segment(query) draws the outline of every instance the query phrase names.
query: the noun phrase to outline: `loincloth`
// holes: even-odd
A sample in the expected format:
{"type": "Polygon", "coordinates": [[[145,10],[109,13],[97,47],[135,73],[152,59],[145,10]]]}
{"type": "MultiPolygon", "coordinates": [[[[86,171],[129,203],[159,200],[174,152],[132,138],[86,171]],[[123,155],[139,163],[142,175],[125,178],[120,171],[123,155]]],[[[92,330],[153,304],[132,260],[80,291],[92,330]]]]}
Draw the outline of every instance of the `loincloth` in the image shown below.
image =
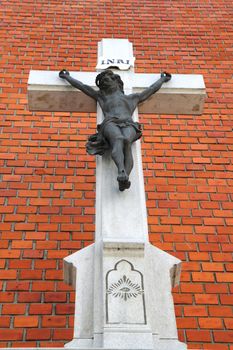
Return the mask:
{"type": "Polygon", "coordinates": [[[136,132],[135,137],[133,140],[133,142],[137,140],[142,136],[141,125],[137,122],[135,122],[131,119],[123,121],[117,118],[113,117],[111,118],[105,119],[102,123],[97,125],[97,133],[94,134],[89,137],[86,145],[86,149],[88,153],[88,154],[95,155],[97,154],[102,155],[108,150],[110,149],[110,146],[108,142],[104,136],[104,130],[107,124],[113,123],[120,128],[124,128],[130,126],[134,128],[136,132]]]}

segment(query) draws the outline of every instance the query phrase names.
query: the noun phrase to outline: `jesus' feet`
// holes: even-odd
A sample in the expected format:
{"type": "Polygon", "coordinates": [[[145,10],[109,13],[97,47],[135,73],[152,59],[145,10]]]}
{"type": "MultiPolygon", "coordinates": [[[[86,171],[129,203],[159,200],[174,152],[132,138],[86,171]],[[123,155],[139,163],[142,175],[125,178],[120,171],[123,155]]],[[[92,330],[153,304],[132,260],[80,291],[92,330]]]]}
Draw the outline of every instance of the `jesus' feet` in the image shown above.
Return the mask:
{"type": "Polygon", "coordinates": [[[120,191],[124,191],[124,190],[129,188],[131,184],[129,180],[129,178],[126,172],[124,171],[126,170],[122,170],[118,175],[117,180],[119,184],[119,189],[120,191]]]}

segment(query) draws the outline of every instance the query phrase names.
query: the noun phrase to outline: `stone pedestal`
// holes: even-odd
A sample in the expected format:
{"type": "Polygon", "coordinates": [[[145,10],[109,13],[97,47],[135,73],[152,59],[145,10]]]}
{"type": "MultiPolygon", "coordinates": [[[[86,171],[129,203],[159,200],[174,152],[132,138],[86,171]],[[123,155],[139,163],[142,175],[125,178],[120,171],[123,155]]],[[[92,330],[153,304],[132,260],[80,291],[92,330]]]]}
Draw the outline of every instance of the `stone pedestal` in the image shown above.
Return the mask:
{"type": "MultiPolygon", "coordinates": [[[[178,341],[177,332],[171,288],[179,282],[181,264],[180,260],[151,245],[148,241],[148,229],[140,144],[138,140],[133,146],[134,167],[130,177],[131,185],[130,189],[123,192],[118,191],[117,170],[109,154],[97,158],[96,203],[96,222],[95,243],[88,247],[67,257],[64,261],[65,281],[75,287],[76,293],[74,331],[74,339],[65,346],[68,348],[102,349],[153,350],[183,350],[187,349],[186,345],[178,341]]],[[[103,51],[103,44],[99,45],[99,54],[102,58],[98,64],[105,64],[110,56],[121,52],[121,40],[111,40],[103,51]],[[118,45],[118,49],[111,50],[111,45],[118,45]]],[[[135,77],[132,66],[129,71],[119,72],[125,84],[125,94],[132,93],[133,79],[138,79],[139,85],[143,84],[143,78],[139,83],[140,77],[135,77]]],[[[97,111],[97,124],[101,123],[103,119],[102,111],[98,106],[97,111]]],[[[133,55],[131,51],[129,62],[133,63],[133,55]]],[[[133,117],[136,122],[138,119],[137,110],[133,117]]],[[[132,50],[132,45],[128,45],[128,51],[132,50]]],[[[117,61],[117,57],[111,57],[111,60],[117,61]]]]}
{"type": "Polygon", "coordinates": [[[148,243],[136,246],[129,243],[107,245],[96,243],[65,258],[65,271],[66,281],[73,284],[76,289],[76,301],[74,335],[74,340],[65,347],[75,348],[132,349],[181,350],[186,349],[186,345],[178,341],[173,302],[170,288],[178,283],[180,272],[180,260],[164,252],[148,243]]]}

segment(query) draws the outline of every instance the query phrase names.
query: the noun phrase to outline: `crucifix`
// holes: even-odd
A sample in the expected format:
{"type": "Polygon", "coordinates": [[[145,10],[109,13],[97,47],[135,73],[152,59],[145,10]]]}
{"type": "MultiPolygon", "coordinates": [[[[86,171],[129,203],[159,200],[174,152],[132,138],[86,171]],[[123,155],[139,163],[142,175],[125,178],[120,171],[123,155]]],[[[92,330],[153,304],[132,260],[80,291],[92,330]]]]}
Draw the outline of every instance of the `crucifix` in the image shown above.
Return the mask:
{"type": "MultiPolygon", "coordinates": [[[[181,264],[180,260],[153,246],[149,242],[140,144],[140,140],[132,143],[132,155],[135,167],[130,166],[131,187],[125,173],[121,179],[118,166],[118,181],[114,181],[116,173],[116,167],[108,151],[101,157],[97,156],[96,183],[96,220],[95,243],[69,256],[64,259],[64,280],[76,288],[74,336],[72,341],[64,346],[67,348],[84,349],[128,349],[183,350],[187,349],[186,345],[178,340],[171,288],[179,283],[181,264]]],[[[161,79],[167,81],[157,93],[150,96],[148,100],[139,104],[139,112],[146,113],[190,114],[201,114],[205,96],[205,88],[202,75],[173,75],[171,81],[169,75],[136,74],[133,69],[134,63],[132,44],[127,39],[103,39],[98,46],[98,70],[103,72],[109,67],[124,83],[124,91],[127,96],[137,96],[136,100],[151,86],[161,79]]],[[[60,79],[57,72],[31,71],[29,79],[29,109],[34,110],[59,111],[85,111],[94,112],[97,100],[97,123],[102,125],[107,109],[98,98],[89,97],[83,89],[78,90],[65,81],[64,76],[67,72],[60,73],[60,79]]],[[[95,85],[96,73],[74,73],[72,77],[91,89],[92,94],[99,94],[95,85]]],[[[132,108],[132,120],[129,125],[134,131],[131,141],[135,141],[139,132],[137,102],[132,108]]],[[[88,145],[95,154],[96,143],[88,145]]],[[[97,136],[91,142],[101,141],[97,136]]],[[[98,84],[105,73],[97,78],[98,84]]],[[[117,110],[113,117],[117,117],[117,110]]]]}
{"type": "Polygon", "coordinates": [[[78,80],[72,78],[67,70],[63,70],[59,72],[59,77],[67,81],[74,87],[79,89],[87,95],[94,99],[98,103],[102,110],[105,119],[102,123],[98,125],[98,132],[90,137],[86,147],[89,154],[95,154],[103,155],[106,150],[111,150],[111,156],[118,169],[118,173],[117,180],[119,184],[119,190],[122,191],[130,187],[129,176],[133,167],[132,143],[140,138],[142,134],[140,124],[132,119],[132,115],[138,104],[146,100],[161,88],[163,84],[171,79],[170,73],[163,72],[159,80],[143,91],[139,93],[133,93],[128,95],[124,95],[123,82],[118,74],[114,74],[111,70],[106,70],[97,75],[96,80],[96,84],[99,88],[98,92],[90,86],[84,84],[78,80]]]}

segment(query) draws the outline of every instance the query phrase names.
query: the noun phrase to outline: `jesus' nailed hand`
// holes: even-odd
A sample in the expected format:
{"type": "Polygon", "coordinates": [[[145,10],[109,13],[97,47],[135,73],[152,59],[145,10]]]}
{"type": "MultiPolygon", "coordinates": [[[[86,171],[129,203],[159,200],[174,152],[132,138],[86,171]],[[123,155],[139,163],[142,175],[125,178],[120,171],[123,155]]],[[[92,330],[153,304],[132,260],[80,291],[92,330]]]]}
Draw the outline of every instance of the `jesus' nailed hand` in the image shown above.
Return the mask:
{"type": "Polygon", "coordinates": [[[107,69],[96,76],[96,84],[99,90],[95,90],[91,86],[84,84],[80,81],[71,77],[69,72],[65,69],[60,71],[59,77],[66,80],[74,87],[78,89],[98,102],[104,114],[104,120],[101,124],[97,126],[97,133],[89,137],[86,148],[89,154],[98,154],[103,155],[106,150],[110,149],[112,158],[116,165],[118,170],[117,180],[119,185],[119,190],[122,191],[130,187],[129,175],[133,167],[133,159],[131,147],[133,142],[140,138],[142,134],[140,124],[133,121],[132,116],[138,104],[146,100],[153,94],[159,90],[164,83],[168,82],[171,78],[171,74],[165,72],[161,73],[161,77],[157,81],[140,93],[134,93],[127,95],[124,94],[124,87],[123,82],[118,74],[114,74],[111,70],[107,69]]]}

